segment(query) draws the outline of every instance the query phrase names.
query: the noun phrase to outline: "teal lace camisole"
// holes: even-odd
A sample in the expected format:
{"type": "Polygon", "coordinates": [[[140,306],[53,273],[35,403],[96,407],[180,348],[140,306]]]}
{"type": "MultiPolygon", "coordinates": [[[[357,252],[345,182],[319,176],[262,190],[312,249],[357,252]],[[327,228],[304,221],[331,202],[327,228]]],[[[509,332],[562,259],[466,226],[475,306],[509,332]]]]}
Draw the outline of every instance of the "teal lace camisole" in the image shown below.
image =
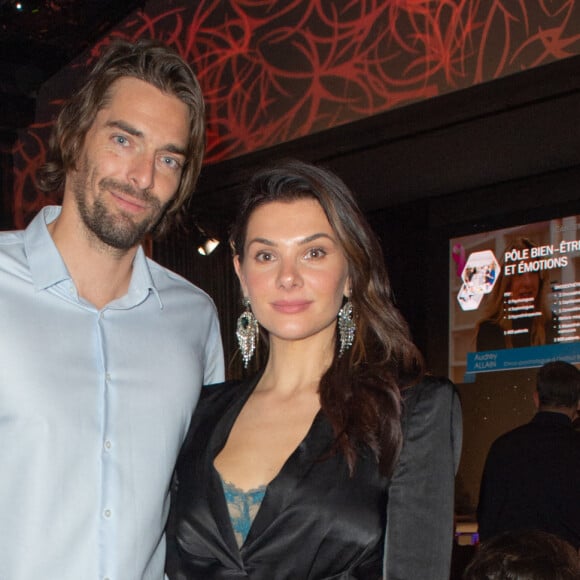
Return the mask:
{"type": "Polygon", "coordinates": [[[228,482],[221,479],[227,506],[238,547],[243,545],[266,492],[266,484],[257,488],[245,491],[228,482]]]}

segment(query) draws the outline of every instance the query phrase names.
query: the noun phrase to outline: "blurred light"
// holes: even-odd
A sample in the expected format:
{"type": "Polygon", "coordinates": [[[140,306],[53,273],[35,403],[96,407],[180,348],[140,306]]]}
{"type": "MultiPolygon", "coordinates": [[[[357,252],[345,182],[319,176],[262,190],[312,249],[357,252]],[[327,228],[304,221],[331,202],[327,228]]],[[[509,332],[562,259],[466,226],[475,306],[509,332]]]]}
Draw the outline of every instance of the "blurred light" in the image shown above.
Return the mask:
{"type": "Polygon", "coordinates": [[[219,246],[220,242],[217,238],[207,238],[204,242],[199,245],[197,249],[198,253],[204,256],[208,256],[219,246]]]}

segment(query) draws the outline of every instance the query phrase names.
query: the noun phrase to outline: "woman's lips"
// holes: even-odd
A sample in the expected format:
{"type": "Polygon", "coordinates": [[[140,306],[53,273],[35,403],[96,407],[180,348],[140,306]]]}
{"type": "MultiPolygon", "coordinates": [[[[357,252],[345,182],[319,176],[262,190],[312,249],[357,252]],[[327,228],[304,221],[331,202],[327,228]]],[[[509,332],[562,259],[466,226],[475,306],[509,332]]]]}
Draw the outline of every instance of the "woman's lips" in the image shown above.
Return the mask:
{"type": "Polygon", "coordinates": [[[301,301],[277,301],[272,303],[272,307],[278,312],[289,314],[293,314],[302,312],[309,308],[311,301],[299,300],[301,301]]]}

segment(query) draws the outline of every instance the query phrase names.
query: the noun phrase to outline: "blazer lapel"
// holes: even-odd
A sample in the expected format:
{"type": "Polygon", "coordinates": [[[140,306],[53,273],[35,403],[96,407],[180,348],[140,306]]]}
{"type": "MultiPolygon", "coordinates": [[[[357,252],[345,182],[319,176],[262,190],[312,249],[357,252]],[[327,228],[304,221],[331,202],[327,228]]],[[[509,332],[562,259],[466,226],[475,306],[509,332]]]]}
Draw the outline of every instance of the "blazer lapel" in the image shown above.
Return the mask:
{"type": "Polygon", "coordinates": [[[252,393],[259,379],[259,376],[240,383],[239,387],[233,390],[231,399],[227,401],[220,414],[214,415],[219,417],[215,427],[212,432],[207,446],[208,460],[210,467],[210,488],[209,509],[214,519],[218,530],[229,553],[239,566],[243,566],[238,546],[234,534],[220,475],[213,465],[215,458],[223,448],[234,424],[242,408],[252,393]]]}
{"type": "Polygon", "coordinates": [[[253,541],[257,539],[266,531],[269,526],[286,508],[292,500],[296,492],[296,487],[307,474],[312,467],[329,449],[334,437],[331,425],[320,409],[315,417],[311,426],[305,437],[287,460],[278,474],[268,485],[265,496],[251,528],[243,548],[249,549],[253,541]]]}

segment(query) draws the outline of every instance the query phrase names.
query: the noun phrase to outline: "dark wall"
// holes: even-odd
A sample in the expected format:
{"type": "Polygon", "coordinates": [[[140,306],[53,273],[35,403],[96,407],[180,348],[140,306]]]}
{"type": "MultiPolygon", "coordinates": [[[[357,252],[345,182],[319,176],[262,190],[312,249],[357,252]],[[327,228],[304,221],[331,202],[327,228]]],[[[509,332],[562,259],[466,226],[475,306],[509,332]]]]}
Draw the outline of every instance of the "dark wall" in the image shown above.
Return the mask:
{"type": "Polygon", "coordinates": [[[428,231],[428,202],[414,202],[384,210],[368,213],[368,219],[381,242],[392,285],[395,302],[408,322],[415,342],[424,354],[426,353],[428,337],[425,316],[429,308],[429,282],[426,269],[429,264],[428,231]]]}
{"type": "Polygon", "coordinates": [[[12,149],[16,140],[16,135],[9,132],[0,132],[0,230],[9,229],[13,227],[13,196],[7,193],[12,192],[14,188],[14,178],[12,149]]]}

